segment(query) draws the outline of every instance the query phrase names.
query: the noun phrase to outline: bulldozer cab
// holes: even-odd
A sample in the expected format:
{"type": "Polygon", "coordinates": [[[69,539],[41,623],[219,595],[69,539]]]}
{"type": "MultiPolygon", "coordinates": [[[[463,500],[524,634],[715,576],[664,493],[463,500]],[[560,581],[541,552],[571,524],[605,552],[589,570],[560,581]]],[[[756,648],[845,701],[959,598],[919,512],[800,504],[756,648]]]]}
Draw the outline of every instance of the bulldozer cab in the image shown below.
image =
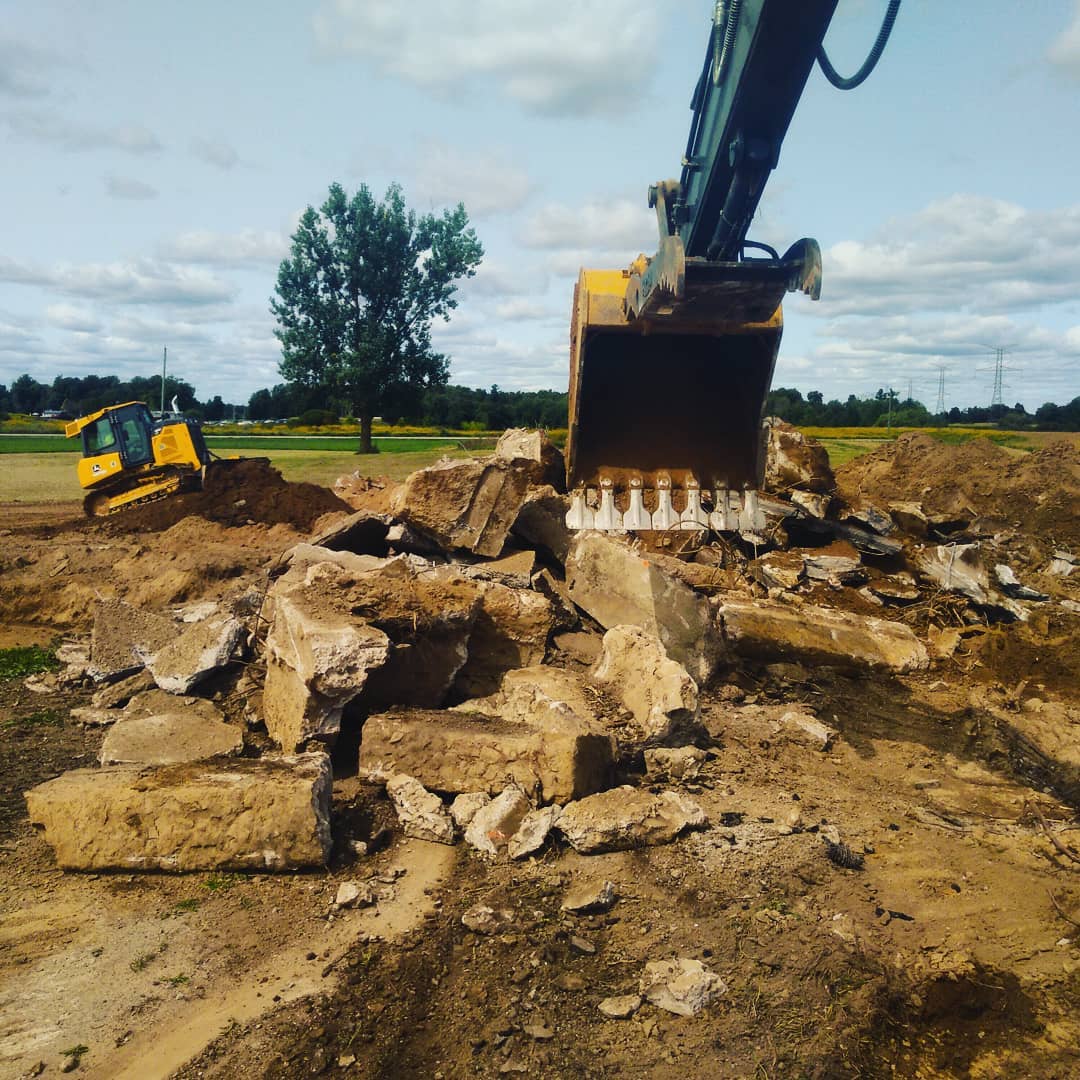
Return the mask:
{"type": "Polygon", "coordinates": [[[82,430],[83,458],[96,457],[111,451],[119,453],[124,468],[133,468],[153,461],[152,437],[153,423],[149,409],[142,403],[129,403],[106,411],[98,418],[87,424],[82,430]]]}

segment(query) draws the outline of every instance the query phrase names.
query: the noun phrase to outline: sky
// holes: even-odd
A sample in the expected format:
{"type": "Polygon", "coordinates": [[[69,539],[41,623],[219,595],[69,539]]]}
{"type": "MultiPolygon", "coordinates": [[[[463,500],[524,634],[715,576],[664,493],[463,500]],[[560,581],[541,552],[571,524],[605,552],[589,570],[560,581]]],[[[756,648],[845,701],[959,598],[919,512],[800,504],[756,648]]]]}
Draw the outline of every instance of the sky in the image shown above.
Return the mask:
{"type": "MultiPolygon", "coordinates": [[[[678,175],[690,120],[689,101],[709,38],[713,0],[379,0],[96,0],[0,0],[0,383],[26,372],[47,383],[59,374],[153,375],[167,345],[170,373],[193,384],[199,397],[244,402],[254,390],[282,381],[269,301],[300,212],[322,203],[332,182],[381,194],[396,180],[419,213],[463,203],[487,253],[476,276],[461,285],[457,311],[433,335],[458,384],[509,389],[566,389],[571,295],[580,266],[621,268],[657,247],[655,217],[645,201],[649,183],[678,175]]],[[[935,407],[943,370],[946,406],[991,403],[995,348],[1005,347],[1005,399],[1031,408],[1080,395],[1080,0],[904,0],[885,57],[861,88],[841,93],[813,70],[750,235],[784,250],[800,236],[816,236],[824,253],[822,300],[790,296],[774,384],[845,398],[889,387],[935,407]]],[[[841,74],[857,69],[877,32],[886,0],[840,0],[825,45],[841,74]]]]}

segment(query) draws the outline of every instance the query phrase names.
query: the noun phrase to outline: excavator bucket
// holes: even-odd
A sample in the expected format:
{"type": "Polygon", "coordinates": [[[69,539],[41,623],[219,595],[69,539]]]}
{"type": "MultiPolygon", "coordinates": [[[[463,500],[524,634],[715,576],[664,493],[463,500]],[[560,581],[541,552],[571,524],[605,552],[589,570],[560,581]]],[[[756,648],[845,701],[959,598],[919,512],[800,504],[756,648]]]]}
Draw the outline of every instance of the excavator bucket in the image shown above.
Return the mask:
{"type": "Polygon", "coordinates": [[[782,332],[780,299],[788,285],[784,273],[748,272],[744,263],[735,274],[714,263],[686,259],[677,302],[670,297],[633,316],[636,270],[645,264],[640,261],[628,271],[581,270],[575,293],[571,332],[570,414],[566,464],[572,505],[566,521],[571,528],[616,531],[702,530],[759,532],[764,525],[754,497],[765,466],[761,422],[782,332]]]}

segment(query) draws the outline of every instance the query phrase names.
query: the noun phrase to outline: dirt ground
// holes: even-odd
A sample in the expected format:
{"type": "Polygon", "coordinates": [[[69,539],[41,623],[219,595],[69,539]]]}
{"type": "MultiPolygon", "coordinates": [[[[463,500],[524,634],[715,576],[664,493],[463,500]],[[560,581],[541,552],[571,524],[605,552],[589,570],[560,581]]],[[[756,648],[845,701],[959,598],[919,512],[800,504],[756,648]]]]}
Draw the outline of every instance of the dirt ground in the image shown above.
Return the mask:
{"type": "MultiPolygon", "coordinates": [[[[335,854],[328,872],[286,875],[64,874],[27,820],[22,791],[69,768],[94,762],[102,733],[73,722],[69,711],[89,701],[88,687],[35,693],[19,679],[0,683],[0,1076],[54,1075],[80,1046],[75,1074],[90,1077],[500,1076],[575,1077],[1072,1077],[1080,1075],[1080,617],[1055,604],[1026,623],[964,625],[961,648],[920,675],[857,677],[831,669],[739,662],[723,672],[703,694],[703,718],[713,742],[699,777],[662,784],[692,794],[711,824],[666,846],[588,857],[558,845],[523,863],[489,864],[467,849],[402,839],[382,789],[359,782],[346,739],[335,755],[335,854]],[[723,978],[728,992],[695,1019],[644,1006],[629,1020],[607,1020],[596,1007],[607,996],[634,993],[647,960],[698,958],[723,978]],[[606,913],[573,916],[560,908],[569,885],[583,881],[613,881],[619,898],[606,913]],[[779,719],[790,709],[809,710],[839,733],[827,750],[797,737],[779,719]],[[336,912],[331,905],[340,881],[371,880],[381,897],[376,907],[336,912]],[[460,916],[479,901],[510,912],[499,933],[467,931],[460,916]],[[822,839],[834,829],[853,857],[836,864],[822,839]],[[373,855],[357,859],[345,840],[383,838],[373,855]]],[[[114,596],[154,608],[185,605],[264,581],[267,568],[335,506],[330,491],[291,486],[261,501],[231,486],[203,517],[161,504],[123,522],[87,522],[75,507],[0,506],[0,627],[4,645],[86,637],[95,599],[114,596]]],[[[860,458],[840,473],[840,491],[850,499],[919,499],[937,514],[966,510],[1003,519],[1011,564],[1028,582],[1054,546],[1077,545],[1077,453],[1046,447],[1014,466],[977,450],[921,445],[916,439],[860,458]]],[[[945,603],[895,610],[922,634],[953,616],[945,603]]],[[[239,670],[209,688],[229,714],[239,670]]],[[[626,783],[649,785],[640,758],[624,762],[626,783]]],[[[1050,582],[1058,596],[1078,597],[1071,580],[1050,582]]],[[[549,662],[580,667],[580,661],[553,648],[549,662]]],[[[844,604],[824,583],[812,600],[844,604]]]]}

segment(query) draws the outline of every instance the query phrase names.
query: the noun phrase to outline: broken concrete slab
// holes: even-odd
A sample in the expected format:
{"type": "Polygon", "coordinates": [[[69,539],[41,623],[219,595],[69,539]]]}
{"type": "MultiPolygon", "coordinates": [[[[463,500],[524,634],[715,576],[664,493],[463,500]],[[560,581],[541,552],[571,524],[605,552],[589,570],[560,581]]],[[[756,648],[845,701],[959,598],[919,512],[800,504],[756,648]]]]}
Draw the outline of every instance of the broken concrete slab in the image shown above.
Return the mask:
{"type": "Polygon", "coordinates": [[[1054,576],[1069,577],[1077,566],[1080,566],[1080,557],[1063,550],[1054,550],[1052,554],[1051,561],[1046,572],[1054,576]]]}
{"type": "Polygon", "coordinates": [[[333,740],[339,729],[342,709],[362,690],[372,670],[387,662],[391,642],[383,631],[320,605],[316,594],[309,596],[300,588],[274,597],[274,620],[266,642],[267,670],[262,700],[264,718],[269,735],[286,751],[292,751],[310,739],[333,740]]]}
{"type": "Polygon", "coordinates": [[[241,729],[220,719],[210,719],[195,712],[180,709],[148,716],[119,717],[106,735],[98,759],[103,765],[131,763],[149,765],[163,765],[204,760],[215,757],[236,755],[243,750],[243,735],[241,729]]]}
{"type": "Polygon", "coordinates": [[[329,810],[331,782],[329,759],[322,753],[289,757],[270,757],[150,767],[121,765],[70,771],[25,793],[30,821],[41,826],[61,868],[78,870],[160,870],[181,872],[219,869],[273,871],[325,866],[330,850],[329,810]]]}
{"type": "Polygon", "coordinates": [[[555,804],[528,811],[507,844],[507,853],[512,860],[520,860],[538,851],[543,847],[561,812],[561,806],[555,804]]]}
{"type": "Polygon", "coordinates": [[[480,792],[496,795],[510,779],[545,802],[570,800],[600,790],[609,782],[614,760],[613,740],[596,724],[577,715],[564,703],[534,699],[534,711],[526,714],[519,696],[513,709],[503,707],[501,698],[467,703],[452,710],[399,710],[367,717],[362,731],[359,766],[363,774],[375,777],[398,771],[415,777],[431,790],[452,794],[480,792]],[[473,710],[475,706],[488,709],[487,715],[473,710]]]}
{"type": "Polygon", "coordinates": [[[853,556],[820,554],[804,554],[803,559],[807,578],[812,581],[822,581],[835,586],[863,584],[867,579],[867,575],[857,555],[853,556]]]}
{"type": "Polygon", "coordinates": [[[682,664],[699,684],[708,680],[724,654],[723,642],[714,623],[709,602],[684,583],[661,569],[624,541],[604,533],[584,532],[577,535],[571,545],[566,564],[568,590],[573,601],[607,629],[619,625],[635,625],[660,638],[669,656],[682,664]]]}
{"type": "Polygon", "coordinates": [[[510,529],[514,523],[529,483],[529,468],[495,458],[486,460],[443,461],[411,474],[394,494],[391,506],[395,516],[449,548],[470,551],[478,555],[495,557],[500,554],[510,529]]]}
{"type": "Polygon", "coordinates": [[[913,502],[895,502],[888,505],[889,514],[895,525],[905,532],[916,537],[926,537],[929,527],[929,521],[928,516],[921,504],[913,502]]]}
{"type": "Polygon", "coordinates": [[[868,586],[869,590],[877,597],[887,603],[902,605],[917,602],[921,597],[921,593],[911,575],[905,572],[899,572],[888,577],[871,581],[868,586]]]}
{"type": "Polygon", "coordinates": [[[491,796],[486,792],[465,792],[457,796],[450,805],[450,814],[456,826],[463,831],[468,825],[478,810],[491,801],[491,796]]]}
{"type": "Polygon", "coordinates": [[[545,567],[533,575],[531,582],[532,588],[551,602],[555,623],[555,629],[561,631],[572,630],[580,625],[580,618],[577,609],[574,605],[565,582],[545,567]]]}
{"type": "Polygon", "coordinates": [[[477,811],[465,831],[465,841],[484,855],[496,858],[518,830],[532,807],[523,789],[514,783],[505,787],[497,797],[477,811]]]}
{"type": "Polygon", "coordinates": [[[762,489],[769,493],[784,494],[797,489],[826,495],[835,489],[835,481],[826,450],[821,444],[804,435],[791,425],[775,417],[765,418],[763,426],[766,443],[766,456],[762,489]]]}
{"type": "Polygon", "coordinates": [[[513,588],[526,589],[531,588],[531,579],[536,565],[536,553],[530,549],[510,553],[502,558],[470,564],[456,563],[446,570],[480,581],[494,581],[513,588]]]}
{"type": "Polygon", "coordinates": [[[95,692],[91,700],[92,707],[103,709],[116,709],[124,707],[134,696],[155,686],[152,676],[144,669],[135,674],[103,686],[95,692]]]}
{"type": "Polygon", "coordinates": [[[338,550],[309,543],[298,543],[291,548],[282,556],[281,563],[291,567],[303,567],[321,563],[330,563],[353,574],[359,574],[379,569],[387,564],[388,559],[368,554],[358,554],[345,550],[338,550]]]}
{"type": "Polygon", "coordinates": [[[795,490],[790,492],[789,497],[792,503],[799,507],[812,517],[819,519],[825,519],[831,501],[830,496],[802,490],[795,490]]]}
{"type": "Polygon", "coordinates": [[[328,549],[370,556],[385,556],[387,552],[387,532],[392,522],[390,516],[366,510],[361,510],[333,521],[311,539],[311,545],[328,549]]]}
{"type": "Polygon", "coordinates": [[[158,687],[170,693],[185,694],[213,673],[230,663],[234,658],[245,637],[245,626],[239,619],[229,616],[213,616],[204,621],[191,624],[170,642],[152,654],[145,657],[146,666],[158,687]]]}
{"type": "Polygon", "coordinates": [[[575,534],[566,524],[566,514],[569,508],[569,500],[549,484],[538,487],[530,487],[519,508],[513,527],[513,534],[533,547],[540,548],[551,554],[560,564],[565,563],[570,544],[575,534]]]}
{"type": "Polygon", "coordinates": [[[621,850],[670,842],[687,829],[704,827],[708,823],[705,813],[698,804],[688,797],[672,791],[666,791],[658,795],[625,785],[567,804],[555,826],[577,852],[585,854],[621,850]]]}
{"type": "Polygon", "coordinates": [[[111,680],[137,672],[145,666],[144,657],[153,654],[174,640],[178,632],[178,623],[168,616],[145,610],[120,600],[102,600],[95,606],[88,673],[95,681],[111,680]]]}
{"type": "Polygon", "coordinates": [[[850,508],[842,515],[842,520],[854,523],[885,537],[896,531],[896,525],[890,515],[869,504],[850,508]]]}
{"type": "Polygon", "coordinates": [[[386,783],[386,790],[406,836],[438,843],[453,844],[455,839],[454,821],[440,799],[429,791],[414,777],[399,773],[389,778],[386,783]]]}
{"type": "Polygon", "coordinates": [[[799,553],[777,550],[765,554],[751,561],[747,569],[752,578],[767,589],[795,590],[805,578],[805,565],[803,557],[799,553]]]}
{"type": "Polygon", "coordinates": [[[998,585],[1006,595],[1013,598],[1038,602],[1044,602],[1049,600],[1049,595],[1022,584],[1010,566],[999,563],[994,566],[994,575],[998,585]]]}
{"type": "Polygon", "coordinates": [[[654,961],[647,963],[639,983],[639,993],[650,1003],[675,1014],[687,1017],[696,1016],[717,998],[727,992],[727,986],[720,977],[705,967],[700,961],[690,958],[678,958],[669,960],[654,961]]]}
{"type": "Polygon", "coordinates": [[[687,781],[697,779],[701,768],[707,759],[706,752],[692,745],[681,747],[658,747],[646,749],[644,753],[646,772],[651,780],[667,779],[687,781]]]}
{"type": "Polygon", "coordinates": [[[702,733],[698,718],[698,687],[683,666],[669,657],[660,638],[636,626],[613,626],[604,636],[601,656],[591,675],[592,680],[604,687],[629,711],[643,731],[647,742],[672,744],[689,742],[702,733]]]}
{"type": "Polygon", "coordinates": [[[531,485],[550,485],[559,490],[565,490],[566,471],[563,454],[550,440],[545,431],[526,429],[508,429],[499,439],[495,448],[495,457],[509,463],[524,464],[531,485]]]}
{"type": "Polygon", "coordinates": [[[729,645],[738,654],[767,661],[778,660],[825,664],[848,669],[864,668],[889,670],[902,673],[924,670],[928,665],[927,651],[907,625],[811,605],[790,606],[770,601],[748,601],[731,598],[720,604],[719,615],[729,645]]]}
{"type": "Polygon", "coordinates": [[[549,638],[555,628],[555,614],[551,602],[539,593],[490,581],[476,583],[480,593],[480,604],[467,644],[468,658],[457,674],[454,685],[456,692],[466,697],[484,696],[496,691],[507,671],[539,664],[544,660],[549,638]]]}

